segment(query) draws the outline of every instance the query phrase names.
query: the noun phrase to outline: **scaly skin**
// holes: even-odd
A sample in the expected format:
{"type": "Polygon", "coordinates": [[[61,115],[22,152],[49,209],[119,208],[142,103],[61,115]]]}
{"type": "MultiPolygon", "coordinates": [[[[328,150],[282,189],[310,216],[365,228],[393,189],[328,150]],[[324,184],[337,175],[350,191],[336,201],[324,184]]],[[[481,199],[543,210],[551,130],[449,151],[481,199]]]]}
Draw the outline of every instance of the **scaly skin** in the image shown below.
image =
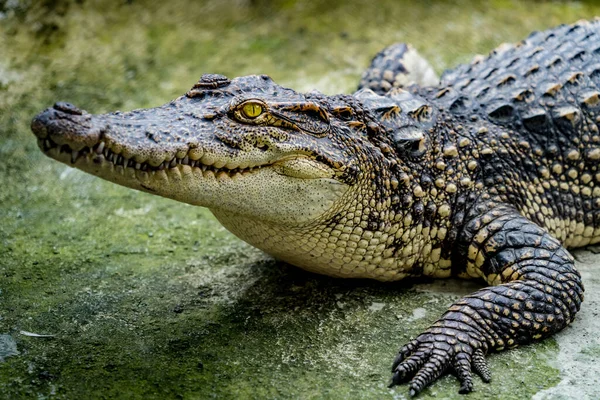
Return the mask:
{"type": "Polygon", "coordinates": [[[504,46],[487,57],[443,75],[441,87],[412,86],[383,93],[390,84],[386,67],[403,64],[405,52],[396,52],[400,60],[378,57],[365,75],[368,87],[352,95],[326,96],[317,92],[302,94],[280,87],[263,75],[231,79],[218,75],[206,75],[185,95],[160,108],[93,116],[67,103],[58,103],[35,117],[31,124],[42,150],[51,157],[113,182],[192,204],[208,207],[230,232],[275,257],[311,271],[341,277],[370,278],[387,281],[416,276],[479,278],[491,285],[456,302],[433,326],[403,347],[393,365],[392,386],[410,379],[410,393],[416,394],[450,368],[455,369],[463,393],[473,390],[472,369],[488,382],[490,377],[484,355],[546,337],[569,325],[583,302],[583,285],[567,248],[600,242],[600,138],[598,131],[600,108],[600,22],[583,22],[532,36],[516,46],[504,46]]]}

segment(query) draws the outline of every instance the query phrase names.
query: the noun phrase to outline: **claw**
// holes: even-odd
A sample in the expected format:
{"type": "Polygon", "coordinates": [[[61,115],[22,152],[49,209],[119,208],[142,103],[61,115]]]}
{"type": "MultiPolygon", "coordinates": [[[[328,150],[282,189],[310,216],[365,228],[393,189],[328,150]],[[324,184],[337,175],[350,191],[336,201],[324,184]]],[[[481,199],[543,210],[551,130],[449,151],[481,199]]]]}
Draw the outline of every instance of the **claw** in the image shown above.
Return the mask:
{"type": "Polygon", "coordinates": [[[392,369],[391,372],[394,373],[394,370],[395,372],[397,366],[404,360],[404,356],[403,355],[399,353],[394,360],[392,365],[392,369]]]}
{"type": "Polygon", "coordinates": [[[425,348],[423,349],[419,349],[413,354],[406,358],[398,364],[394,364],[395,368],[393,369],[394,374],[392,378],[392,381],[388,387],[392,387],[401,383],[406,380],[407,376],[412,375],[421,369],[426,360],[430,358],[432,350],[429,348],[425,348]]]}
{"type": "Polygon", "coordinates": [[[461,394],[466,394],[470,393],[473,389],[473,385],[472,382],[469,382],[462,385],[461,386],[458,393],[461,394]]]}
{"type": "Polygon", "coordinates": [[[408,370],[404,368],[398,368],[394,373],[392,377],[392,379],[389,385],[387,386],[390,388],[396,385],[398,385],[402,383],[405,379],[408,372],[408,370]]]}
{"type": "Polygon", "coordinates": [[[403,372],[401,377],[401,371],[396,371],[398,372],[395,372],[390,383],[388,384],[388,388],[392,388],[393,386],[398,385],[404,380],[403,372]]]}
{"type": "Polygon", "coordinates": [[[402,347],[393,364],[393,375],[389,387],[400,384],[412,377],[409,384],[409,396],[415,396],[437,379],[449,369],[455,371],[460,384],[459,394],[465,394],[471,392],[473,388],[472,370],[479,374],[485,382],[489,382],[491,375],[485,359],[485,354],[481,347],[484,343],[475,340],[465,332],[463,327],[449,324],[449,327],[439,327],[425,332],[409,343],[402,347]]]}

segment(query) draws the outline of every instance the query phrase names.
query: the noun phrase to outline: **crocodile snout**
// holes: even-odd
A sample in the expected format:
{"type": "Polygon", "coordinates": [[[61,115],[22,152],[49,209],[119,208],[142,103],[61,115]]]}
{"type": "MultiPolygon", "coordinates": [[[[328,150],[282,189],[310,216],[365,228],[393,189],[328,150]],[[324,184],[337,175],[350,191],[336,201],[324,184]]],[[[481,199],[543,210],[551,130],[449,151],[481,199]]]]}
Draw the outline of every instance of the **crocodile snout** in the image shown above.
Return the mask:
{"type": "Polygon", "coordinates": [[[53,147],[53,145],[67,145],[73,149],[77,149],[85,147],[90,147],[99,141],[102,126],[94,119],[92,115],[69,103],[63,102],[57,102],[54,106],[46,109],[33,118],[31,125],[31,129],[38,139],[46,143],[46,147],[53,147]]]}

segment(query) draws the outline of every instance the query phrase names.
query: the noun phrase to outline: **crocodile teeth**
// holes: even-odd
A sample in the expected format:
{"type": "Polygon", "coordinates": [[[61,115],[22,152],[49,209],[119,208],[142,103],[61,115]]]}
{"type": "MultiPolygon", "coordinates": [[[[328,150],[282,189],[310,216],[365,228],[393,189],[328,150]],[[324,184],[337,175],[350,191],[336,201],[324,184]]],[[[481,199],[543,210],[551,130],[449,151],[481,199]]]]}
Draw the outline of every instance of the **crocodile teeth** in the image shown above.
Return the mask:
{"type": "Polygon", "coordinates": [[[105,145],[104,142],[101,141],[99,145],[97,146],[95,150],[96,154],[101,154],[104,149],[105,145]]]}
{"type": "MultiPolygon", "coordinates": [[[[43,147],[45,152],[50,152],[54,150],[57,154],[61,154],[70,158],[71,163],[76,163],[80,158],[85,157],[97,164],[103,161],[112,163],[114,167],[123,166],[119,173],[136,170],[152,173],[169,169],[169,173],[176,173],[175,169],[180,165],[184,167],[197,168],[202,171],[203,176],[221,179],[230,178],[238,178],[263,166],[261,165],[249,166],[249,161],[243,160],[238,162],[218,160],[212,154],[203,154],[201,159],[193,160],[203,152],[198,149],[192,149],[182,158],[174,157],[168,160],[164,160],[159,164],[154,166],[151,159],[140,160],[136,154],[128,158],[110,149],[108,144],[102,141],[93,146],[75,150],[68,145],[59,145],[48,139],[38,139],[39,145],[43,147]]],[[[121,151],[120,146],[117,150],[121,151]]]]}

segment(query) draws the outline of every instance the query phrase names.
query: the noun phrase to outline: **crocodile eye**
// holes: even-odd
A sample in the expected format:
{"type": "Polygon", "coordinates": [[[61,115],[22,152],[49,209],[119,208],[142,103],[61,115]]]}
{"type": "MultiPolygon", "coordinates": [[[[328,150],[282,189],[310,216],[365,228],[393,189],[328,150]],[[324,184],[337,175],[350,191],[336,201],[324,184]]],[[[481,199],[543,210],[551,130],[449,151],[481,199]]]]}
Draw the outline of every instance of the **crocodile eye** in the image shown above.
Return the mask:
{"type": "Polygon", "coordinates": [[[243,114],[246,118],[253,119],[259,116],[263,113],[263,108],[261,104],[254,102],[247,102],[242,106],[241,110],[243,114]]]}

